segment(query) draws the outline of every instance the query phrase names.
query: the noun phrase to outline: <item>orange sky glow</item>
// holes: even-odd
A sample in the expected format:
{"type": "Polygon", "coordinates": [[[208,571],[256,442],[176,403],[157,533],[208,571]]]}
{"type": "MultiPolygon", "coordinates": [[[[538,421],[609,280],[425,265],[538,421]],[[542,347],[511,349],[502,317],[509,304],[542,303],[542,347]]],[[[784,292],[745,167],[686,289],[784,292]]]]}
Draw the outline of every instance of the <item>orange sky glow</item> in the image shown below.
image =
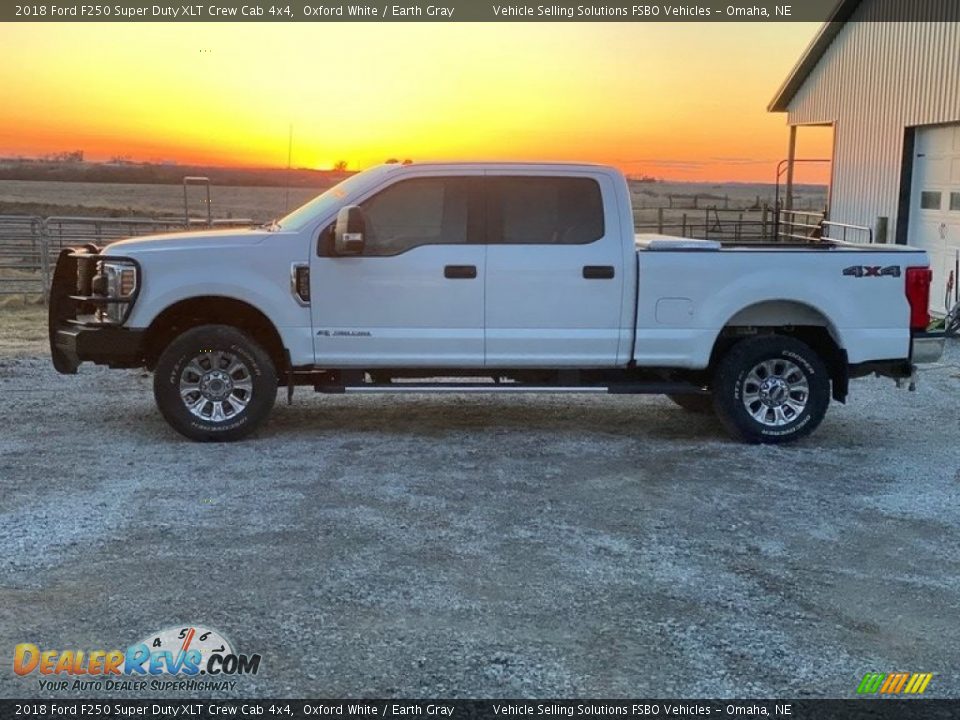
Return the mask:
{"type": "MultiPolygon", "coordinates": [[[[765,106],[820,25],[792,23],[546,23],[348,24],[344,23],[250,24],[0,24],[0,81],[6,100],[0,107],[0,156],[34,156],[80,148],[91,161],[116,157],[236,166],[287,166],[288,130],[293,126],[292,165],[326,169],[340,159],[356,170],[393,157],[426,160],[464,159],[577,160],[614,164],[626,172],[680,180],[773,182],[776,163],[787,154],[785,115],[766,113],[765,106]]],[[[800,157],[830,157],[830,129],[800,129],[800,157]]],[[[798,182],[823,180],[810,170],[798,182]]]]}

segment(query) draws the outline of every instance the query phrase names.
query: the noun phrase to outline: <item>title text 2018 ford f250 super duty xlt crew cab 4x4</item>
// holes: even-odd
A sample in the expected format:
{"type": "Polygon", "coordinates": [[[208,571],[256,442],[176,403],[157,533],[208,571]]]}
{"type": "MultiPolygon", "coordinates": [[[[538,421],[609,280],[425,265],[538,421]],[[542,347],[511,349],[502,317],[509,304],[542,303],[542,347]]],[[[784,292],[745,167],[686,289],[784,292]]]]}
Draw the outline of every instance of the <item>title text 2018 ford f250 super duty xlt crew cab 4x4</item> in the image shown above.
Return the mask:
{"type": "Polygon", "coordinates": [[[924,252],[901,245],[856,245],[833,242],[722,246],[719,242],[634,234],[630,192],[620,172],[600,166],[565,164],[386,164],[352,176],[279,221],[259,229],[184,233],[124,240],[102,249],[92,246],[64,249],[57,264],[51,293],[49,327],[54,366],[62,373],[75,373],[81,362],[153,369],[155,400],[169,424],[194,440],[236,440],[265,421],[280,386],[308,385],[321,392],[563,392],[662,393],[691,411],[714,411],[730,434],[743,441],[777,443],[807,435],[821,422],[830,400],[845,401],[849,379],[872,372],[906,379],[917,364],[938,359],[944,337],[927,333],[930,272],[924,252]]]}

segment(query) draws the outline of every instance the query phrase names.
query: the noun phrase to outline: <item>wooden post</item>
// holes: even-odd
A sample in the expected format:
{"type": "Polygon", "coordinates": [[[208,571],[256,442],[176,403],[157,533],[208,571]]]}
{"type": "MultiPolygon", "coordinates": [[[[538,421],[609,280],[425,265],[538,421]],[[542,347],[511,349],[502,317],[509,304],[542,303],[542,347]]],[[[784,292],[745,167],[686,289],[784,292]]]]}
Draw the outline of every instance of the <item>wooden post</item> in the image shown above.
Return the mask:
{"type": "Polygon", "coordinates": [[[683,212],[682,219],[682,236],[685,237],[687,236],[687,214],[683,212]]]}
{"type": "Polygon", "coordinates": [[[664,208],[662,206],[658,208],[658,234],[663,234],[663,217],[664,213],[663,212],[664,208]]]}
{"type": "Polygon", "coordinates": [[[769,206],[767,202],[762,203],[762,238],[760,239],[766,240],[767,238],[768,228],[767,230],[768,222],[769,206]]]}

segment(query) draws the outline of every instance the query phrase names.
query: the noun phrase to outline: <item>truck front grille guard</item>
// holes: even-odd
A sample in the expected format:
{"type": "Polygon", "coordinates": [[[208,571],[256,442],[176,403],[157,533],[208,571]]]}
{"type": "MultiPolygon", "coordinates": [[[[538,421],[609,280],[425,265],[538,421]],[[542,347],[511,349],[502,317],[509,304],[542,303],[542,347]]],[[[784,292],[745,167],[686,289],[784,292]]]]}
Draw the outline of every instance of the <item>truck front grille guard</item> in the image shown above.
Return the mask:
{"type": "Polygon", "coordinates": [[[58,258],[51,285],[48,318],[52,343],[56,332],[65,325],[77,325],[87,327],[117,327],[126,322],[142,286],[142,273],[139,263],[132,258],[112,255],[105,258],[95,244],[64,248],[58,258]],[[134,267],[136,282],[133,294],[128,298],[110,298],[94,295],[91,283],[97,271],[97,263],[104,259],[126,263],[134,267]],[[109,304],[122,304],[127,306],[120,321],[82,319],[94,315],[98,309],[109,304]]]}

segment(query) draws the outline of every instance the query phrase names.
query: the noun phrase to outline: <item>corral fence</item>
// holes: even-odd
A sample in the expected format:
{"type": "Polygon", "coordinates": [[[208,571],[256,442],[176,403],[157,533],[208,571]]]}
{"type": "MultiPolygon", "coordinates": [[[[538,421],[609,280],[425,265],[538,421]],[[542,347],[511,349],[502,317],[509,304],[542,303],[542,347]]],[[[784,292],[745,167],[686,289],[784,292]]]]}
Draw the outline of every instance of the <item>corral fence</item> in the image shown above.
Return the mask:
{"type": "Polygon", "coordinates": [[[43,292],[42,282],[44,267],[48,265],[46,247],[43,237],[43,219],[35,216],[8,215],[0,217],[0,294],[27,294],[43,292]]]}
{"type": "Polygon", "coordinates": [[[656,220],[635,222],[635,232],[652,233],[727,242],[763,242],[775,238],[775,226],[774,213],[765,205],[756,210],[726,209],[715,207],[704,208],[694,212],[668,212],[673,208],[657,208],[656,220]]]}
{"type": "Polygon", "coordinates": [[[712,207],[695,212],[679,212],[671,208],[656,208],[656,219],[639,220],[635,224],[635,231],[735,243],[835,241],[866,244],[882,241],[873,228],[830,220],[824,211],[774,208],[762,204],[761,208],[741,209],[727,209],[712,207]]]}
{"type": "Polygon", "coordinates": [[[30,216],[0,215],[0,295],[43,295],[46,300],[51,281],[52,269],[61,250],[68,246],[92,243],[101,247],[126,238],[172,232],[180,232],[198,227],[242,227],[254,224],[251,219],[201,220],[179,218],[175,219],[76,217],[56,216],[45,218],[30,216]]]}
{"type": "Polygon", "coordinates": [[[875,241],[873,228],[828,220],[823,212],[815,212],[781,209],[778,214],[775,234],[778,239],[786,241],[808,241],[812,239],[871,244],[875,241]]]}

